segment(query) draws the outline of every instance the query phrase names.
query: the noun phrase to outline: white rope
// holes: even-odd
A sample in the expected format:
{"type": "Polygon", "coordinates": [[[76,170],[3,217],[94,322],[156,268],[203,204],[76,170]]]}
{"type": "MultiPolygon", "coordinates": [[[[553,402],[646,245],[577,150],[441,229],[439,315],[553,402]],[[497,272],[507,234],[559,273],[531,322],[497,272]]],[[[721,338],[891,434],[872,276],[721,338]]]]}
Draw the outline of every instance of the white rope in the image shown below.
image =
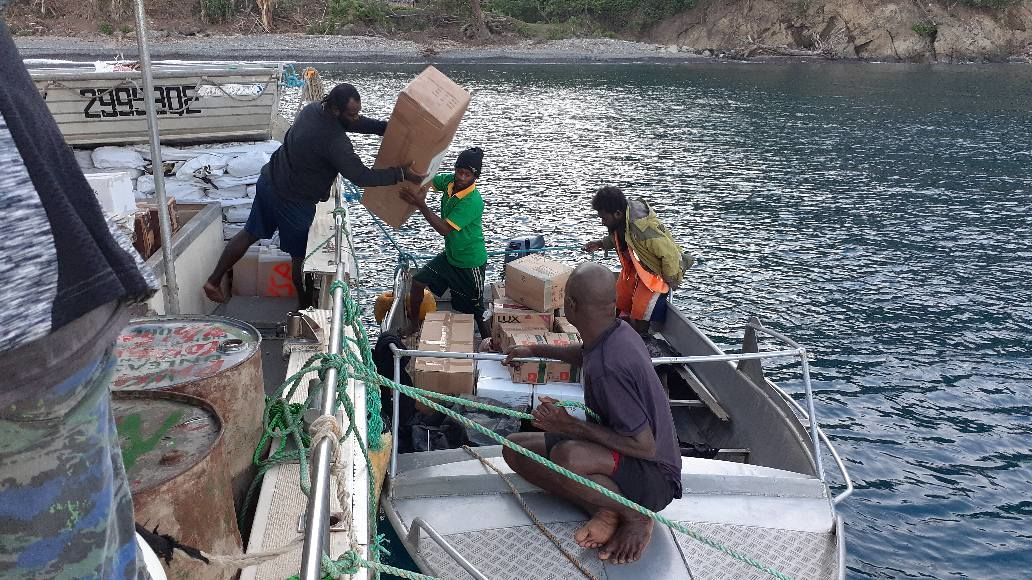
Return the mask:
{"type": "Polygon", "coordinates": [[[327,415],[321,415],[313,421],[309,428],[311,436],[310,458],[310,464],[314,465],[316,449],[320,441],[327,440],[331,447],[331,457],[330,472],[336,481],[337,497],[341,510],[341,519],[345,524],[351,549],[357,552],[360,548],[353,525],[353,515],[351,497],[346,484],[347,463],[342,453],[341,441],[345,438],[340,423],[335,416],[327,415]]]}

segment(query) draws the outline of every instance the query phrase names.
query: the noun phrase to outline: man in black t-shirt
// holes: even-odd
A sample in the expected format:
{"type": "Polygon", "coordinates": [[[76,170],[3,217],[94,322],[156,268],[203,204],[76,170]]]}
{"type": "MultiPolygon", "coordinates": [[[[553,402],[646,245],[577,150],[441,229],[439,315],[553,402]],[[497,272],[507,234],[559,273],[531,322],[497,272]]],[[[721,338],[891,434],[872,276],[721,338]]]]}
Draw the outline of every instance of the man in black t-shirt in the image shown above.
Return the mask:
{"type": "MultiPolygon", "coordinates": [[[[533,425],[545,433],[514,433],[508,439],[651,510],[658,512],[681,495],[681,458],[669,402],[641,338],[628,323],[616,319],[616,298],[612,272],[599,264],[581,264],[569,278],[566,288],[565,312],[568,319],[580,332],[584,345],[561,346],[539,345],[512,348],[506,360],[533,356],[558,359],[583,368],[586,405],[602,419],[599,424],[581,421],[571,416],[552,399],[544,396],[535,412],[533,425]]],[[[618,565],[638,560],[651,539],[653,521],[507,448],[502,453],[509,466],[529,482],[579,505],[593,517],[575,533],[575,541],[583,548],[599,548],[599,558],[618,565]]]]}
{"type": "Polygon", "coordinates": [[[210,300],[221,303],[228,300],[221,288],[222,279],[256,241],[271,238],[278,230],[280,234],[280,248],[292,257],[292,280],[297,291],[300,309],[307,308],[313,302],[303,282],[303,263],[306,255],[309,229],[314,220],[316,204],[327,198],[338,173],[359,187],[392,185],[404,180],[419,184],[426,177],[403,167],[368,169],[355,152],[347,132],[384,136],[388,123],[361,116],[361,98],[354,86],[340,83],[319,103],[312,103],[303,108],[292,127],[288,131],[280,148],[276,150],[261,172],[250,214],[244,228],[228,242],[214,270],[202,288],[210,300]]]}

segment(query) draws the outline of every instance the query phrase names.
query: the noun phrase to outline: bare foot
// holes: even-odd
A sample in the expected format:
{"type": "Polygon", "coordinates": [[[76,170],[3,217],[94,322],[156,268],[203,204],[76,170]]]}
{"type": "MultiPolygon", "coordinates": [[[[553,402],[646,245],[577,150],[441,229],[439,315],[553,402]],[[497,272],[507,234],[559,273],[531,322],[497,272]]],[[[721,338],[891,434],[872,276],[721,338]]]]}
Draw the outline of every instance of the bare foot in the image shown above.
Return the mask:
{"type": "Polygon", "coordinates": [[[224,303],[227,301],[219,285],[209,281],[204,284],[203,289],[205,294],[208,298],[210,300],[217,303],[224,303]]]}
{"type": "Polygon", "coordinates": [[[613,564],[625,564],[639,560],[651,539],[654,524],[650,518],[636,516],[623,520],[610,540],[599,551],[599,558],[613,564]]]}
{"type": "Polygon", "coordinates": [[[600,548],[610,540],[620,523],[619,517],[617,513],[609,510],[601,509],[587,523],[575,532],[574,538],[578,546],[588,549],[595,549],[600,548]]]}

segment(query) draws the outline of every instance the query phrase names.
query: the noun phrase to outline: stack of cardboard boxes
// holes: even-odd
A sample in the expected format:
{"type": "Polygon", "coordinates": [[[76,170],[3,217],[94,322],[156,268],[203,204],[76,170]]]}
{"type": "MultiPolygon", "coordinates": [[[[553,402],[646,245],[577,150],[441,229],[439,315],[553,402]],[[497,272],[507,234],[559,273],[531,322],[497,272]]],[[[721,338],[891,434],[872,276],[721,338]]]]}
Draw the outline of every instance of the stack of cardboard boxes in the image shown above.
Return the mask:
{"type": "MultiPolygon", "coordinates": [[[[581,339],[575,328],[555,313],[564,306],[566,283],[573,269],[540,255],[530,255],[506,264],[505,285],[495,284],[492,289],[493,337],[505,354],[514,347],[538,344],[565,345],[581,343],[581,339]]],[[[579,370],[564,363],[552,362],[548,363],[523,363],[512,366],[512,381],[516,383],[541,384],[552,382],[574,383],[579,381],[579,370]]]]}
{"type": "MultiPolygon", "coordinates": [[[[453,359],[418,357],[413,364],[412,376],[415,387],[451,395],[473,394],[475,385],[475,367],[473,359],[453,359]]],[[[418,350],[441,352],[474,352],[474,321],[472,315],[441,311],[429,313],[425,317],[419,339],[418,350]]]]}
{"type": "MultiPolygon", "coordinates": [[[[557,314],[563,307],[566,283],[573,269],[541,256],[529,256],[506,264],[506,282],[491,284],[492,336],[505,352],[518,345],[542,344],[565,345],[581,343],[581,339],[575,328],[557,314]]],[[[452,395],[475,395],[491,398],[518,409],[530,409],[540,404],[540,397],[548,396],[561,400],[584,402],[579,369],[560,362],[518,364],[507,368],[496,361],[480,361],[478,365],[469,359],[436,359],[428,357],[417,357],[411,367],[415,387],[452,395]]],[[[424,351],[474,352],[474,321],[472,315],[433,311],[425,317],[417,349],[424,351]]],[[[574,415],[584,419],[582,411],[573,411],[574,415]]]]}

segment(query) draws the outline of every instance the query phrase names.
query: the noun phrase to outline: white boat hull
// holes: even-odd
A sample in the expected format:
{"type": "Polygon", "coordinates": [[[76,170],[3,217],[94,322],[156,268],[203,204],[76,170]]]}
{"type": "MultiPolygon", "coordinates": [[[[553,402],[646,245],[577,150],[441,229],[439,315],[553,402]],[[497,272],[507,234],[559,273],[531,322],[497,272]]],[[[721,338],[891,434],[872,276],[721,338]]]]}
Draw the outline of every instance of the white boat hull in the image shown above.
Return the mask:
{"type": "MultiPolygon", "coordinates": [[[[247,68],[168,66],[155,68],[153,93],[162,143],[203,142],[238,140],[260,140],[270,138],[273,119],[279,104],[280,68],[271,66],[247,68]]],[[[142,77],[140,71],[97,72],[80,69],[45,69],[30,72],[68,144],[79,147],[118,144],[145,143],[149,140],[142,77]]]]}

